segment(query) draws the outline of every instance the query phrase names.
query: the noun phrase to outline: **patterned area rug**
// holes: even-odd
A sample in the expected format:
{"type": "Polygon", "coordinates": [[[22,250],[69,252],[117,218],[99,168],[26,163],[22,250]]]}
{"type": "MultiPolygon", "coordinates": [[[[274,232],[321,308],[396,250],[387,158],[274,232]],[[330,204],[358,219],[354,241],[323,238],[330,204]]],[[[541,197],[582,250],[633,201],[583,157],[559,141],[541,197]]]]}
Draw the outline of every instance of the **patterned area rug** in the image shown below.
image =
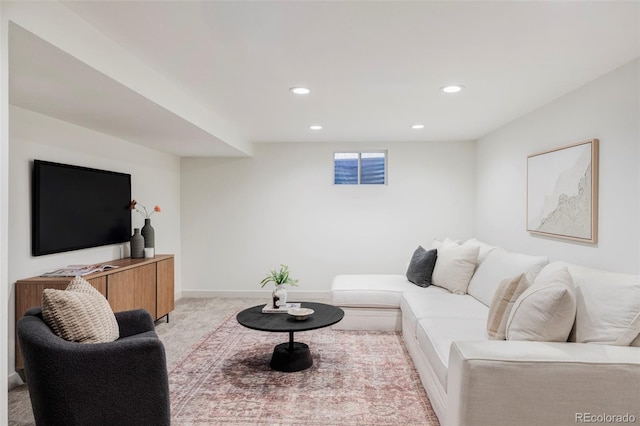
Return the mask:
{"type": "Polygon", "coordinates": [[[314,362],[312,367],[301,372],[287,373],[270,370],[269,363],[274,346],[288,340],[288,333],[269,333],[247,329],[238,324],[234,315],[225,320],[220,326],[207,334],[178,361],[170,372],[172,425],[307,425],[311,426],[402,425],[439,425],[414,366],[404,346],[400,333],[360,331],[337,331],[327,328],[294,334],[296,341],[307,343],[310,347],[314,362]]]}

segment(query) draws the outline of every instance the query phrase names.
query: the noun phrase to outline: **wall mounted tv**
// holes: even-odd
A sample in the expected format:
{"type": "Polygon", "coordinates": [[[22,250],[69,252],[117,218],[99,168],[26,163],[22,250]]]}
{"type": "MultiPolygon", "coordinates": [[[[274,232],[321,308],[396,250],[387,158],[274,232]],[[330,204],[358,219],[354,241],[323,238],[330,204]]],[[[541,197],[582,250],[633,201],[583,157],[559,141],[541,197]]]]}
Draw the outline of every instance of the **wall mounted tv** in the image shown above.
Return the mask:
{"type": "Polygon", "coordinates": [[[32,179],[32,254],[36,256],[119,243],[129,241],[131,234],[131,212],[129,208],[131,197],[131,175],[127,174],[38,160],[34,160],[32,179]]]}

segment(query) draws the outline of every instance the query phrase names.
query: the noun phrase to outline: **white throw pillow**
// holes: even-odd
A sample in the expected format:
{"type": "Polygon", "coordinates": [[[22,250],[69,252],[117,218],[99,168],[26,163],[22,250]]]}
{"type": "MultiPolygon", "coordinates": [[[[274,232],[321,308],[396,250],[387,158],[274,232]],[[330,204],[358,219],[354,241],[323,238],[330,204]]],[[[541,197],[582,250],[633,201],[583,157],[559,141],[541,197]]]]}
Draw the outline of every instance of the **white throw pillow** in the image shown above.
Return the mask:
{"type": "Polygon", "coordinates": [[[443,240],[438,239],[434,238],[432,243],[431,248],[439,249],[443,244],[448,243],[452,243],[457,245],[461,245],[461,240],[453,240],[447,237],[443,240]]]}
{"type": "Polygon", "coordinates": [[[576,299],[575,290],[571,276],[566,267],[556,270],[544,280],[536,280],[533,285],[523,292],[514,305],[507,322],[506,340],[518,340],[556,342],[566,342],[575,321],[576,309],[576,299]]]}
{"type": "Polygon", "coordinates": [[[448,239],[443,240],[435,239],[433,240],[431,248],[439,249],[445,242],[446,240],[447,242],[452,241],[447,238],[448,239]]]}
{"type": "Polygon", "coordinates": [[[534,256],[511,252],[498,248],[488,253],[484,261],[480,263],[469,284],[467,292],[481,302],[490,307],[495,292],[500,282],[505,279],[524,273],[529,283],[533,283],[537,275],[548,262],[548,258],[543,256],[534,256]]]}
{"type": "Polygon", "coordinates": [[[461,245],[466,246],[479,246],[479,253],[477,263],[479,265],[485,260],[489,253],[498,248],[497,246],[490,245],[481,241],[477,239],[473,238],[466,241],[461,245]]]}
{"type": "Polygon", "coordinates": [[[560,268],[568,268],[576,287],[577,305],[576,320],[574,333],[576,343],[593,343],[626,346],[631,344],[638,336],[640,332],[640,275],[616,273],[560,262],[555,262],[545,267],[538,277],[542,278],[560,268]]]}
{"type": "Polygon", "coordinates": [[[445,241],[437,250],[437,259],[432,278],[432,283],[437,286],[442,287],[455,294],[465,294],[470,280],[474,272],[476,266],[479,250],[479,246],[462,246],[450,241],[445,241]]]}

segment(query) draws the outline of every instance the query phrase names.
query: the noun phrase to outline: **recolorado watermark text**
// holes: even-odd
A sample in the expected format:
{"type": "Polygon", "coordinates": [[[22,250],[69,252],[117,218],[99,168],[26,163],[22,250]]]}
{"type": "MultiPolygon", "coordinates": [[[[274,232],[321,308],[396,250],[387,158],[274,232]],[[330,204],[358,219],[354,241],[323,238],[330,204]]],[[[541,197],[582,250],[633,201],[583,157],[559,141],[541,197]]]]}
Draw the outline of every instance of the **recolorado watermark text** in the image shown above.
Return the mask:
{"type": "Polygon", "coordinates": [[[613,424],[636,423],[636,419],[635,415],[627,413],[621,414],[609,414],[605,413],[599,414],[589,413],[583,412],[585,413],[575,413],[575,423],[598,423],[607,424],[605,423],[613,424]]]}

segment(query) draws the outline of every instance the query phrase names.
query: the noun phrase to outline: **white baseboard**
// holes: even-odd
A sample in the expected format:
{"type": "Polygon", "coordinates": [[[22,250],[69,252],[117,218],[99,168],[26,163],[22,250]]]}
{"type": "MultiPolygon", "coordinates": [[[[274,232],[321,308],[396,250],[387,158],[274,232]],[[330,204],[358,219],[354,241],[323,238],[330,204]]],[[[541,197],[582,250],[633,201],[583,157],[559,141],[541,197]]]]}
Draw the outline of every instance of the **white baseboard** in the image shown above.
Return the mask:
{"type": "Polygon", "coordinates": [[[10,390],[16,387],[20,386],[24,383],[18,374],[18,373],[14,372],[14,373],[8,375],[8,390],[10,390]]]}
{"type": "MultiPolygon", "coordinates": [[[[267,299],[271,296],[269,291],[219,291],[217,290],[195,291],[184,290],[176,295],[176,300],[183,298],[212,298],[216,297],[223,298],[263,298],[267,299]]],[[[294,301],[296,300],[315,299],[331,299],[331,291],[288,291],[287,299],[294,301]]]]}

